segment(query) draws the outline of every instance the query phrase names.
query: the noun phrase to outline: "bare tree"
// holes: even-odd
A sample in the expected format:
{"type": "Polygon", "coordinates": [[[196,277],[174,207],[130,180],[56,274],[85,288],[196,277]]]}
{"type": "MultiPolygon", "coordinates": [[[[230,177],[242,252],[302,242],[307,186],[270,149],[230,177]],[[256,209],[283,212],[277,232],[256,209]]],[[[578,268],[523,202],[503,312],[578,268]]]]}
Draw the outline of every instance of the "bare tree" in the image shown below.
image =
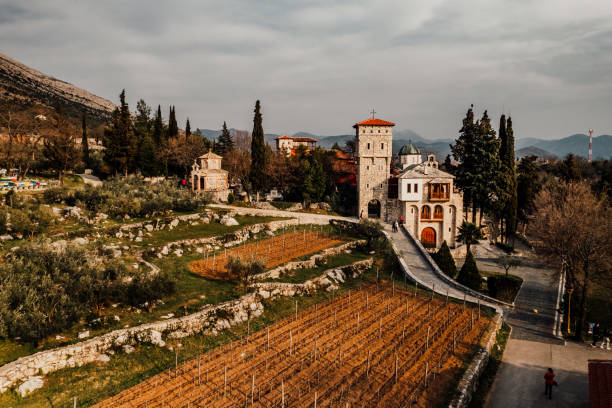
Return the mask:
{"type": "Polygon", "coordinates": [[[235,149],[226,153],[223,159],[222,164],[223,168],[229,172],[228,177],[231,182],[240,182],[245,191],[248,191],[248,176],[250,168],[251,160],[250,154],[245,151],[235,149]]]}
{"type": "Polygon", "coordinates": [[[532,231],[536,251],[554,265],[567,273],[567,288],[575,288],[581,292],[580,304],[577,309],[579,316],[575,337],[582,340],[582,332],[585,326],[587,307],[587,300],[592,280],[610,269],[609,255],[612,251],[612,210],[592,193],[588,184],[581,182],[556,182],[547,184],[535,200],[535,212],[532,231]]]}
{"type": "Polygon", "coordinates": [[[19,110],[15,109],[14,105],[7,102],[0,105],[0,136],[4,136],[0,146],[0,161],[2,165],[8,168],[18,168],[21,177],[26,177],[32,165],[37,158],[36,153],[40,151],[42,144],[43,135],[42,131],[46,129],[49,125],[47,118],[48,113],[46,109],[39,107],[27,108],[19,110]]]}
{"type": "Polygon", "coordinates": [[[52,121],[53,125],[53,130],[48,133],[44,138],[45,155],[49,162],[50,167],[55,168],[58,172],[58,178],[61,184],[63,184],[63,178],[66,171],[74,166],[79,160],[79,153],[77,147],[76,128],[70,124],[63,112],[61,106],[58,104],[54,113],[52,121]]]}
{"type": "Polygon", "coordinates": [[[196,158],[205,153],[206,147],[202,138],[195,135],[186,136],[185,134],[179,134],[177,137],[168,139],[165,145],[160,150],[158,154],[159,158],[163,161],[182,170],[185,178],[188,178],[189,171],[196,158]]]}
{"type": "Polygon", "coordinates": [[[503,255],[496,259],[496,263],[502,267],[505,271],[506,277],[508,277],[509,271],[511,269],[512,269],[516,268],[522,264],[522,261],[518,258],[511,256],[507,255],[503,255]]]}

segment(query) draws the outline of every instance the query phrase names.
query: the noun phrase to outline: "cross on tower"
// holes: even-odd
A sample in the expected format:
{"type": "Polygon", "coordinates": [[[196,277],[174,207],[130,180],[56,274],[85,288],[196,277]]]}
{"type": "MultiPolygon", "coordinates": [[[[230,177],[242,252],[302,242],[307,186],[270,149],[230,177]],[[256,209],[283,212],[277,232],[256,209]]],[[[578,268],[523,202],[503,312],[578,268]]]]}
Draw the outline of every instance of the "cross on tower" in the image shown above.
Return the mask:
{"type": "Polygon", "coordinates": [[[372,114],[372,118],[374,118],[375,117],[375,113],[377,113],[374,109],[374,107],[370,113],[372,114]]]}

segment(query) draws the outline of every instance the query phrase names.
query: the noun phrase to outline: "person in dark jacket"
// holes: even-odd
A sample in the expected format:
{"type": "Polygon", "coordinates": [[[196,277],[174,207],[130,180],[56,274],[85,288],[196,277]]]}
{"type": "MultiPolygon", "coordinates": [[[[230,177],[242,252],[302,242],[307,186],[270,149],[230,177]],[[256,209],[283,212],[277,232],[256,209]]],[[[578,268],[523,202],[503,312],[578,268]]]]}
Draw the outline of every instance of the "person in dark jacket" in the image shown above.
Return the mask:
{"type": "Polygon", "coordinates": [[[555,375],[552,369],[553,368],[548,368],[548,369],[544,376],[545,382],[545,395],[548,395],[549,399],[552,399],[552,389],[555,382],[554,379],[555,375]]]}

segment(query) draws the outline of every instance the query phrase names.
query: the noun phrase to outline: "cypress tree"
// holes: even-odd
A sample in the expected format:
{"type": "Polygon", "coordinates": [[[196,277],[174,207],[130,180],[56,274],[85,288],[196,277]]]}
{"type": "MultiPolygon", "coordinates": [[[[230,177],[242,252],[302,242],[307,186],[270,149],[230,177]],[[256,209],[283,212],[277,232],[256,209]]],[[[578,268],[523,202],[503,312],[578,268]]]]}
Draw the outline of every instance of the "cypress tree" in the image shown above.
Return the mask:
{"type": "Polygon", "coordinates": [[[514,153],[514,138],[512,126],[512,119],[508,116],[505,133],[506,144],[504,154],[501,158],[502,162],[502,170],[506,175],[508,182],[506,189],[507,202],[504,208],[505,227],[506,237],[506,242],[512,242],[516,231],[517,223],[517,213],[518,209],[517,194],[517,181],[515,160],[514,153]]]}
{"type": "Polygon", "coordinates": [[[223,155],[233,150],[234,150],[234,143],[228,129],[225,121],[224,121],[221,133],[218,138],[218,144],[216,145],[218,154],[223,155]]]}
{"type": "Polygon", "coordinates": [[[481,277],[474,258],[470,250],[467,253],[466,259],[461,269],[457,278],[458,282],[472,289],[476,290],[480,290],[482,282],[482,278],[481,277]]]}
{"type": "Polygon", "coordinates": [[[536,164],[537,156],[528,156],[522,158],[517,168],[517,208],[518,218],[525,226],[529,216],[535,209],[534,201],[541,187],[541,183],[539,178],[536,164]]]}
{"type": "Polygon", "coordinates": [[[187,118],[186,123],[185,131],[186,139],[189,139],[191,135],[191,128],[189,118],[187,118]]]}
{"type": "Polygon", "coordinates": [[[161,111],[160,104],[158,107],[153,123],[153,141],[158,148],[161,144],[163,135],[164,126],[161,111]]]}
{"type": "Polygon", "coordinates": [[[176,119],[175,108],[174,106],[170,106],[170,109],[168,123],[168,138],[176,138],[178,135],[178,124],[176,119]]]}
{"type": "Polygon", "coordinates": [[[87,114],[83,113],[82,118],[82,160],[85,167],[85,168],[89,168],[90,164],[89,150],[88,143],[87,130],[86,115],[87,114]]]}
{"type": "Polygon", "coordinates": [[[435,261],[441,270],[449,277],[454,278],[457,274],[456,264],[448,246],[445,240],[438,251],[434,256],[435,261]]]}
{"type": "Polygon", "coordinates": [[[266,162],[267,162],[264,137],[264,133],[262,123],[262,116],[260,110],[261,109],[259,100],[257,100],[255,105],[252,136],[251,151],[251,167],[249,175],[249,180],[253,189],[256,193],[258,200],[259,198],[259,193],[266,188],[266,162]]]}

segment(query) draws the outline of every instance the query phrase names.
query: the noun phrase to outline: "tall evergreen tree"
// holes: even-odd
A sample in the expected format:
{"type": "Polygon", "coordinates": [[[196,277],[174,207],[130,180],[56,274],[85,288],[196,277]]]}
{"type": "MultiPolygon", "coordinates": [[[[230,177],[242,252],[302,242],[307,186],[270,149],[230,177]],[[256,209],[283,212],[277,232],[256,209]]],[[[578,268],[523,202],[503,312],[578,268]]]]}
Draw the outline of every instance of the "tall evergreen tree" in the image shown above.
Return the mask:
{"type": "Polygon", "coordinates": [[[83,111],[82,118],[82,138],[81,142],[82,148],[82,160],[85,168],[89,168],[90,164],[89,150],[87,132],[87,128],[86,115],[83,111]]]}
{"type": "Polygon", "coordinates": [[[534,202],[541,187],[541,183],[536,164],[537,156],[527,156],[522,158],[517,168],[517,197],[518,219],[525,226],[528,220],[528,216],[534,212],[535,208],[534,202]]]}
{"type": "Polygon", "coordinates": [[[473,217],[475,218],[475,214],[477,191],[477,184],[481,182],[478,173],[478,158],[475,151],[478,129],[474,121],[473,104],[467,112],[460,130],[460,134],[454,145],[451,145],[451,150],[455,159],[459,162],[455,172],[457,186],[463,190],[463,201],[465,211],[471,205],[474,209],[473,217]]]}
{"type": "Polygon", "coordinates": [[[191,128],[189,119],[188,117],[186,121],[185,134],[186,138],[189,139],[191,135],[191,128]]]}
{"type": "Polygon", "coordinates": [[[168,138],[176,138],[178,135],[178,124],[176,118],[175,107],[170,105],[170,109],[168,123],[168,138]]]}
{"type": "Polygon", "coordinates": [[[224,155],[234,149],[234,143],[228,129],[225,121],[224,121],[221,133],[218,138],[218,142],[216,145],[217,154],[224,155]]]}
{"type": "MultiPolygon", "coordinates": [[[[495,209],[495,201],[499,194],[498,183],[501,164],[499,156],[499,141],[496,137],[496,133],[492,128],[490,119],[486,110],[485,110],[479,123],[476,141],[476,151],[478,182],[476,185],[476,200],[480,213],[479,225],[481,224],[482,216],[484,210],[490,211],[495,209]]],[[[473,209],[473,215],[477,214],[473,209]]]]}
{"type": "Polygon", "coordinates": [[[259,193],[266,188],[266,165],[267,161],[261,111],[260,102],[258,99],[255,105],[251,146],[251,167],[249,175],[249,180],[254,191],[259,199],[259,193]]]}
{"type": "Polygon", "coordinates": [[[134,139],[131,116],[128,105],[125,100],[125,89],[120,93],[120,107],[115,109],[112,116],[111,125],[104,131],[105,161],[115,172],[121,172],[126,176],[131,165],[135,163],[136,150],[137,146],[134,139]]]}
{"type": "Polygon", "coordinates": [[[500,150],[500,156],[502,164],[502,173],[504,173],[507,183],[505,187],[506,197],[504,208],[505,230],[506,242],[512,242],[516,232],[518,204],[517,201],[517,183],[514,146],[514,137],[512,125],[512,119],[508,116],[505,132],[505,145],[503,151],[500,150]]]}
{"type": "Polygon", "coordinates": [[[164,125],[162,117],[160,104],[158,106],[153,123],[153,136],[152,134],[153,141],[158,148],[161,145],[164,131],[164,125]]]}

